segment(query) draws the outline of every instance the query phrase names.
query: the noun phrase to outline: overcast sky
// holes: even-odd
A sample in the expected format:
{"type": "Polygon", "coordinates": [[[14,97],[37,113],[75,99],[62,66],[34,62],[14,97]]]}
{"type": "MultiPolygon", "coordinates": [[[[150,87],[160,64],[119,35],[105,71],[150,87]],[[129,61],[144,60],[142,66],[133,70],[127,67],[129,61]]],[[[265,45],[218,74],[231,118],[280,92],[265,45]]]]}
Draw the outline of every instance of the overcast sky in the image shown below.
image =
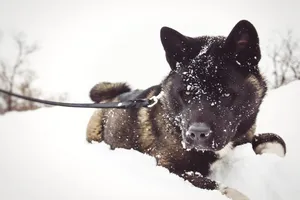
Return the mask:
{"type": "Polygon", "coordinates": [[[69,1],[65,0],[0,0],[0,29],[3,33],[0,45],[0,56],[7,60],[11,59],[13,52],[13,43],[9,40],[10,36],[20,31],[24,32],[28,37],[29,42],[36,41],[41,48],[30,58],[30,67],[36,70],[39,78],[35,84],[48,92],[69,92],[73,101],[88,101],[88,91],[97,81],[127,81],[135,87],[147,87],[158,82],[165,76],[169,69],[164,57],[164,53],[159,38],[159,31],[162,26],[169,26],[186,35],[192,36],[209,35],[227,35],[235,24],[242,19],[247,19],[255,25],[259,34],[263,53],[262,65],[266,65],[266,48],[275,39],[275,33],[285,33],[287,29],[292,29],[295,36],[300,36],[299,13],[300,8],[298,1],[292,0],[280,1],[276,0],[226,1],[191,0],[173,1],[169,0],[161,1],[106,0],[102,1],[80,0],[69,1]]]}

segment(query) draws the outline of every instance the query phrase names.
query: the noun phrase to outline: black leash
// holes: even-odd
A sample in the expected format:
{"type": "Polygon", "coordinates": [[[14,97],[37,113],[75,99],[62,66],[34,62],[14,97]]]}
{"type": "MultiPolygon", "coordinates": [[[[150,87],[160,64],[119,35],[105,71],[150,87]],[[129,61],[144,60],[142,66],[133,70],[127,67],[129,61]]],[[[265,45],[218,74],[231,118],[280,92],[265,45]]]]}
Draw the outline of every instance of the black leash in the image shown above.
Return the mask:
{"type": "Polygon", "coordinates": [[[0,89],[0,92],[4,93],[4,94],[12,96],[26,100],[30,101],[49,105],[67,107],[88,108],[117,108],[121,109],[134,108],[146,107],[149,108],[155,105],[158,101],[162,94],[161,92],[158,96],[154,96],[149,99],[139,99],[131,100],[120,102],[97,103],[70,103],[58,102],[46,100],[39,99],[25,96],[16,94],[5,90],[0,89]]]}

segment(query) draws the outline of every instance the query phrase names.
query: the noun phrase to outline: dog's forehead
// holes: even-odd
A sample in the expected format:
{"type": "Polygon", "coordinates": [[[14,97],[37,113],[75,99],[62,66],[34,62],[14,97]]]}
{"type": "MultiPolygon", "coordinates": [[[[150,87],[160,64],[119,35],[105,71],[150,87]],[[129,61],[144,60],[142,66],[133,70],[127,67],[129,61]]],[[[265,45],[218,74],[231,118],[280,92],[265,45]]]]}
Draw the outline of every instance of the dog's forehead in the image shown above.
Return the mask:
{"type": "Polygon", "coordinates": [[[228,87],[235,82],[233,77],[235,77],[226,60],[222,54],[222,50],[224,42],[222,37],[216,37],[212,38],[207,38],[205,44],[202,48],[199,54],[187,64],[177,63],[177,71],[180,76],[187,94],[193,97],[198,96],[199,98],[204,96],[212,100],[221,95],[228,95],[228,87]]]}
{"type": "Polygon", "coordinates": [[[201,45],[200,44],[200,49],[199,53],[196,58],[201,56],[207,54],[207,53],[212,55],[213,54],[219,54],[217,53],[219,49],[222,49],[225,43],[226,38],[222,36],[201,36],[203,37],[198,37],[197,40],[199,40],[201,45]]]}
{"type": "Polygon", "coordinates": [[[224,75],[226,64],[226,56],[224,53],[224,49],[223,49],[225,41],[225,37],[220,36],[218,37],[214,37],[202,36],[204,37],[199,37],[198,40],[201,41],[200,50],[197,56],[191,59],[189,63],[188,64],[178,63],[177,64],[177,69],[185,71],[187,72],[183,73],[192,76],[201,76],[201,79],[208,75],[211,79],[212,78],[224,75]]]}
{"type": "Polygon", "coordinates": [[[188,71],[183,72],[182,76],[181,74],[182,81],[186,91],[187,91],[187,94],[193,94],[209,96],[218,95],[223,93],[227,91],[229,83],[223,79],[221,78],[214,77],[208,76],[203,76],[199,75],[196,71],[198,70],[189,69],[188,71]]]}
{"type": "Polygon", "coordinates": [[[187,65],[180,63],[177,64],[178,73],[182,79],[183,83],[187,88],[187,90],[195,89],[199,89],[204,92],[207,90],[212,91],[217,89],[221,93],[222,89],[233,82],[234,82],[232,74],[231,75],[232,70],[228,68],[227,64],[223,62],[222,58],[211,56],[213,55],[202,55],[191,60],[191,62],[187,65]]]}

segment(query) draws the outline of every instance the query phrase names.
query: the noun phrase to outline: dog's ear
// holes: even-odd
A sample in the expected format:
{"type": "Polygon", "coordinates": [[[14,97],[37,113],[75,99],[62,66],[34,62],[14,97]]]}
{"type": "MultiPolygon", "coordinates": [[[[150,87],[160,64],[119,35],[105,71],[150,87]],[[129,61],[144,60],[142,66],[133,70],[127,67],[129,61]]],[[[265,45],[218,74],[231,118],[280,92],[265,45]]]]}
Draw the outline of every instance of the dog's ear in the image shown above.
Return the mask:
{"type": "Polygon", "coordinates": [[[245,64],[245,63],[256,64],[260,61],[261,57],[259,42],[258,34],[255,28],[249,21],[245,20],[240,20],[234,27],[228,36],[225,42],[225,49],[229,51],[235,58],[238,62],[245,64]]]}
{"type": "Polygon", "coordinates": [[[189,59],[193,58],[198,54],[200,50],[200,46],[197,45],[197,41],[194,39],[190,37],[185,36],[177,31],[171,28],[167,27],[162,27],[160,32],[160,36],[163,47],[166,53],[166,58],[172,69],[173,71],[176,67],[176,62],[183,62],[189,59]]]}

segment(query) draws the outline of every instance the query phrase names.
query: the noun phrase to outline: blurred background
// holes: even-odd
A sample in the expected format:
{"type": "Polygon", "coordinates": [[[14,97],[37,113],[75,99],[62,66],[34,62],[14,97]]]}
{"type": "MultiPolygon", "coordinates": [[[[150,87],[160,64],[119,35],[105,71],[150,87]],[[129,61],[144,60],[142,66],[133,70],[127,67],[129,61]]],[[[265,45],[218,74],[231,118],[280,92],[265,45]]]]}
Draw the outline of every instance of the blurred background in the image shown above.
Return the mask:
{"type": "MultiPolygon", "coordinates": [[[[262,53],[262,58],[260,67],[268,82],[270,88],[277,88],[300,78],[300,50],[299,3],[293,0],[279,1],[272,0],[260,1],[256,0],[248,1],[231,0],[227,1],[211,1],[197,0],[174,1],[168,0],[164,1],[104,0],[54,0],[50,1],[42,0],[0,0],[0,88],[29,96],[52,100],[79,102],[89,102],[89,90],[96,83],[102,81],[126,81],[134,88],[146,88],[161,81],[169,71],[169,66],[165,60],[164,53],[160,40],[159,34],[161,26],[169,26],[188,36],[215,35],[222,35],[227,36],[235,24],[242,19],[246,19],[253,23],[259,34],[262,53]]],[[[0,115],[12,111],[20,111],[36,109],[42,106],[30,102],[26,102],[0,94],[0,115]]]]}

